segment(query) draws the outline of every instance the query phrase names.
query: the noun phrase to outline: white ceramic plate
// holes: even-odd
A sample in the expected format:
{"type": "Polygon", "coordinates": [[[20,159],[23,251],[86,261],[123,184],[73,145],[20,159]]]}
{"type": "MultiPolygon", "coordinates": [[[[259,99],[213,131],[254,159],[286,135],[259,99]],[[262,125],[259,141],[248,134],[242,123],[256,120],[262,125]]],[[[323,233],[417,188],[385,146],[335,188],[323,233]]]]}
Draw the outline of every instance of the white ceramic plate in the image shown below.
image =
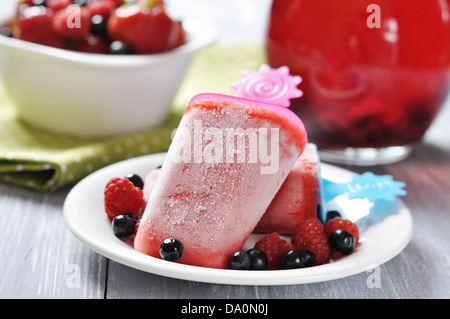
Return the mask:
{"type": "MultiPolygon", "coordinates": [[[[372,224],[360,232],[360,244],[356,251],[350,255],[328,264],[302,269],[257,271],[216,269],[186,265],[167,261],[145,255],[134,250],[130,245],[115,237],[111,229],[110,223],[104,211],[103,202],[103,189],[110,178],[123,176],[131,172],[144,176],[153,169],[162,164],[166,154],[160,153],[126,160],[106,167],[91,174],[74,186],[67,197],[64,206],[65,219],[69,228],[76,237],[93,250],[110,259],[133,268],[159,275],[186,280],[211,283],[241,285],[285,285],[318,282],[336,279],[364,272],[389,260],[402,251],[411,239],[412,233],[412,218],[407,208],[401,201],[398,210],[384,218],[380,222],[372,224]]],[[[355,173],[330,165],[322,164],[322,176],[330,180],[341,182],[349,179],[355,173]]],[[[250,245],[257,239],[257,235],[251,235],[246,245],[250,245]]],[[[345,210],[345,204],[340,206],[345,210]]]]}

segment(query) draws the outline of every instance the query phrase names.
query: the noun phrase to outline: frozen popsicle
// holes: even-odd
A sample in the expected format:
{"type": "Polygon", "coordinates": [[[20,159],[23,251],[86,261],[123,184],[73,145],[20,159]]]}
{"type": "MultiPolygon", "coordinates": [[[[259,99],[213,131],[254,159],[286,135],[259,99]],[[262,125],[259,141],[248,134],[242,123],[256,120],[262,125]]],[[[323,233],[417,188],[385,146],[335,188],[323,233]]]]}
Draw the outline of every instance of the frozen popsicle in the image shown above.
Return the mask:
{"type": "MultiPolygon", "coordinates": [[[[320,162],[316,145],[308,142],[302,154],[297,160],[284,182],[264,214],[254,230],[254,232],[266,233],[275,232],[281,234],[290,234],[292,228],[302,220],[316,216],[322,204],[322,199],[320,185],[320,162]]],[[[143,191],[145,198],[149,198],[153,188],[159,176],[160,169],[154,169],[146,177],[143,191]]]]}
{"type": "Polygon", "coordinates": [[[228,260],[233,253],[241,248],[261,218],[305,147],[307,140],[306,131],[300,119],[288,109],[271,104],[247,99],[216,94],[201,94],[194,97],[189,104],[183,116],[151,194],[134,242],[135,250],[159,258],[160,243],[167,238],[177,238],[183,244],[184,250],[178,262],[191,265],[218,268],[227,268],[228,260]]]}
{"type": "Polygon", "coordinates": [[[320,163],[319,158],[315,144],[308,143],[304,151],[295,163],[280,189],[256,227],[254,232],[264,232],[262,233],[276,232],[282,234],[290,234],[293,227],[303,220],[317,216],[318,208],[320,209],[321,200],[320,187],[320,163]]]}

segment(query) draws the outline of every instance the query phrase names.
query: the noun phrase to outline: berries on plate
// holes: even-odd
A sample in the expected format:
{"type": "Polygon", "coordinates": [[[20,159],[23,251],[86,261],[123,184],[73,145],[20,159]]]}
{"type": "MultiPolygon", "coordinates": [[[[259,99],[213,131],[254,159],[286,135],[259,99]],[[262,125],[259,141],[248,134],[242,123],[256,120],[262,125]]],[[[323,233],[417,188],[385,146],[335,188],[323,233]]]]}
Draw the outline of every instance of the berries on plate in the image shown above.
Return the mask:
{"type": "Polygon", "coordinates": [[[183,252],[184,248],[182,242],[179,240],[175,238],[169,238],[167,239],[166,239],[161,243],[159,253],[160,251],[160,255],[164,260],[171,261],[176,261],[182,257],[183,252]]]}
{"type": "Polygon", "coordinates": [[[133,185],[136,187],[143,189],[144,185],[144,181],[143,180],[139,175],[131,173],[128,174],[124,177],[128,179],[133,183],[133,185]]]}
{"type": "Polygon", "coordinates": [[[293,269],[300,268],[311,267],[315,265],[315,255],[309,250],[304,249],[302,250],[290,250],[283,254],[281,261],[281,269],[293,269]]]}
{"type": "Polygon", "coordinates": [[[268,265],[267,269],[281,269],[281,261],[282,255],[286,252],[290,250],[294,250],[295,249],[294,245],[288,242],[284,239],[282,239],[278,233],[269,233],[257,241],[254,247],[255,248],[263,251],[267,259],[268,265]]]}
{"type": "Polygon", "coordinates": [[[130,214],[125,214],[123,215],[119,215],[115,217],[112,221],[112,228],[114,233],[116,237],[123,238],[133,235],[135,233],[136,219],[130,214]]]}
{"type": "Polygon", "coordinates": [[[337,251],[345,255],[347,255],[354,251],[355,245],[355,237],[344,229],[337,229],[331,233],[329,237],[329,243],[332,248],[337,251]]]}
{"type": "Polygon", "coordinates": [[[111,179],[107,184],[104,191],[104,204],[106,213],[111,220],[116,216],[128,213],[136,214],[140,214],[143,203],[143,193],[142,189],[135,187],[129,179],[116,177],[111,179]]]}
{"type": "Polygon", "coordinates": [[[357,224],[350,221],[350,220],[342,218],[343,217],[336,217],[327,221],[324,225],[324,231],[327,237],[328,237],[332,234],[331,233],[338,229],[344,229],[355,237],[355,242],[356,246],[359,241],[359,230],[357,224]]]}
{"type": "Polygon", "coordinates": [[[251,265],[251,261],[250,257],[248,253],[241,250],[236,252],[229,258],[228,265],[230,269],[239,270],[245,270],[250,269],[251,265]]]}
{"type": "Polygon", "coordinates": [[[330,261],[330,249],[327,238],[324,231],[324,227],[322,223],[316,218],[308,218],[295,226],[292,233],[291,243],[295,246],[297,250],[307,249],[312,252],[315,256],[316,265],[319,265],[327,263],[330,261]]]}
{"type": "Polygon", "coordinates": [[[267,269],[268,265],[267,257],[266,256],[264,252],[258,249],[254,248],[247,250],[247,254],[249,255],[250,259],[250,268],[248,269],[255,270],[263,270],[267,269]]]}

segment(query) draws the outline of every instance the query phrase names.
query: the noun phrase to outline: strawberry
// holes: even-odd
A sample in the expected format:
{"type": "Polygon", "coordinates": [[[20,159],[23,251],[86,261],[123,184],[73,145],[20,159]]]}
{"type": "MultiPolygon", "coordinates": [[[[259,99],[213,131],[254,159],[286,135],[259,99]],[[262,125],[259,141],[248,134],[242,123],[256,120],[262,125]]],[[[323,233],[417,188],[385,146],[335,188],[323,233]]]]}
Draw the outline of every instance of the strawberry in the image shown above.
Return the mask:
{"type": "Polygon", "coordinates": [[[78,6],[72,6],[73,10],[60,10],[54,14],[53,21],[53,27],[56,33],[66,38],[71,39],[80,39],[85,37],[89,34],[91,27],[91,16],[90,11],[86,7],[78,6]]]}
{"type": "Polygon", "coordinates": [[[64,39],[54,31],[52,26],[53,16],[53,12],[52,10],[42,6],[31,6],[22,11],[18,19],[16,26],[13,30],[15,38],[39,44],[60,48],[66,48],[66,43],[64,39]]]}
{"type": "Polygon", "coordinates": [[[178,29],[175,22],[166,14],[163,5],[155,1],[146,1],[134,4],[122,6],[116,9],[111,15],[108,22],[108,29],[111,39],[115,41],[121,41],[128,44],[136,54],[147,54],[156,53],[172,49],[177,46],[179,42],[178,29]]]}

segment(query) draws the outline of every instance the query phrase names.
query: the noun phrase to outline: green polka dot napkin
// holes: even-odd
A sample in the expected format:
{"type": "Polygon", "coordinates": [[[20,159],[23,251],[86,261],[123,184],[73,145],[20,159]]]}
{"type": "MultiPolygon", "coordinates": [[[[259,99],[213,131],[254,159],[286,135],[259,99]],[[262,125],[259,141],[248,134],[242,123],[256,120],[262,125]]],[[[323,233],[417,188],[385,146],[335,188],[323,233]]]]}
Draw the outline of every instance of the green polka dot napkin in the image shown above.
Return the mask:
{"type": "Polygon", "coordinates": [[[243,70],[254,71],[265,61],[262,45],[240,47],[224,47],[214,46],[204,50],[195,57],[174,101],[170,118],[157,128],[106,138],[87,139],[64,136],[38,130],[22,122],[17,116],[13,107],[0,86],[0,181],[41,191],[48,191],[55,190],[63,186],[73,184],[94,171],[105,166],[128,158],[165,151],[170,146],[172,133],[177,126],[184,110],[192,96],[199,93],[210,92],[228,94],[235,94],[230,85],[234,82],[240,81],[243,70]]]}

